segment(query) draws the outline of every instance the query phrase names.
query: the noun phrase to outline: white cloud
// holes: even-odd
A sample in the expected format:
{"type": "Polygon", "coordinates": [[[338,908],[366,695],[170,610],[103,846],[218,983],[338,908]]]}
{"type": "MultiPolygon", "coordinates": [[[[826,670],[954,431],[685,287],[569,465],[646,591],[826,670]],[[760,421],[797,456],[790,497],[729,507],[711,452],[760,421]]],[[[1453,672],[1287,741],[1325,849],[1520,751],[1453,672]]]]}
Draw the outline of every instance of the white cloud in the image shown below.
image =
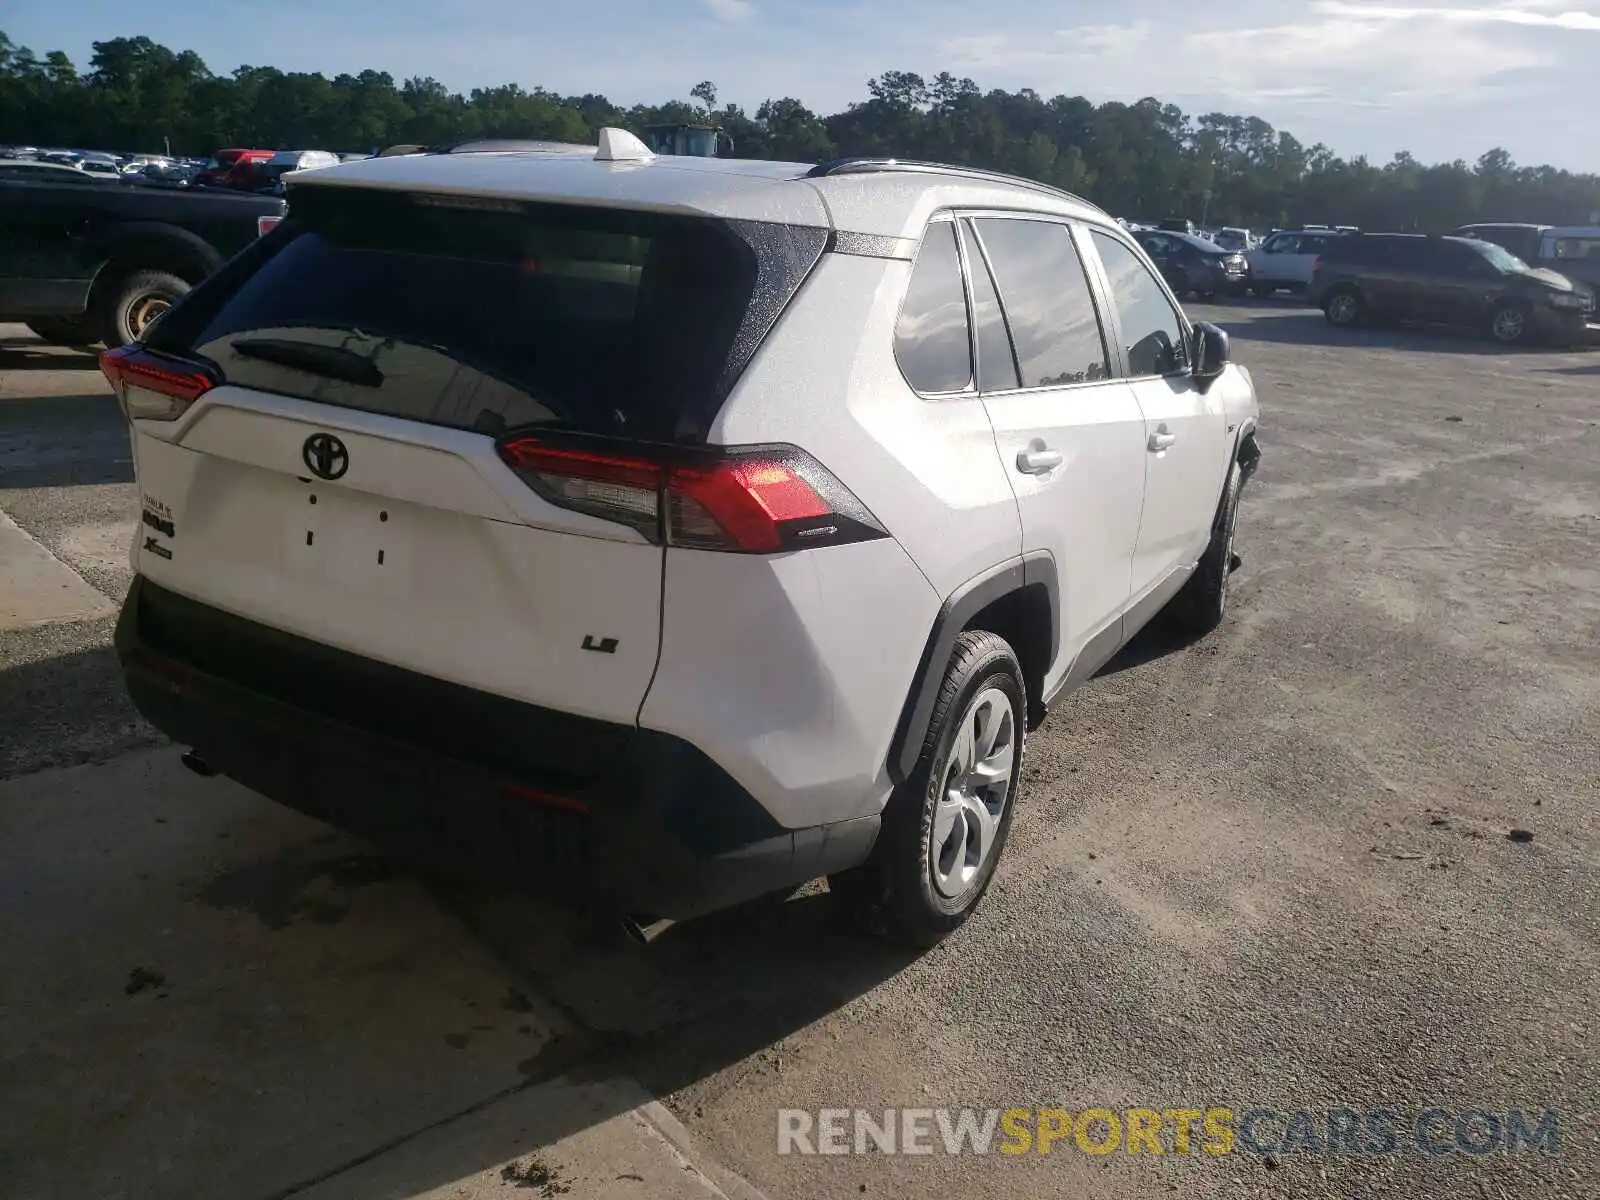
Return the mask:
{"type": "Polygon", "coordinates": [[[1124,25],[1088,25],[1037,35],[1014,36],[1007,33],[989,33],[961,36],[947,40],[942,49],[959,67],[977,69],[1007,69],[1038,64],[1066,64],[1079,61],[1131,58],[1149,39],[1153,27],[1148,20],[1124,25]]]}
{"type": "Polygon", "coordinates": [[[704,7],[714,16],[720,20],[731,23],[745,22],[754,16],[756,10],[750,0],[701,0],[704,7]]]}
{"type": "MultiPolygon", "coordinates": [[[[1331,106],[1358,109],[1408,107],[1486,85],[1505,72],[1547,65],[1550,56],[1537,45],[1497,35],[1484,26],[1507,19],[1508,9],[1422,8],[1333,0],[1315,0],[1298,23],[1182,31],[1141,21],[1118,25],[1095,25],[1040,34],[983,33],[948,40],[941,49],[959,65],[1047,91],[1057,89],[1122,99],[1150,96],[1213,107],[1221,103],[1269,105],[1281,112],[1331,106]]],[[[1538,20],[1543,15],[1517,9],[1526,25],[1563,21],[1562,28],[1580,28],[1577,19],[1600,21],[1600,16],[1569,12],[1538,20]]]]}
{"type": "Polygon", "coordinates": [[[1315,11],[1330,18],[1392,22],[1407,21],[1431,21],[1464,24],[1508,24],[1600,33],[1600,13],[1564,9],[1569,0],[1533,0],[1523,8],[1431,7],[1411,7],[1326,0],[1312,5],[1315,11]],[[1533,11],[1539,8],[1552,8],[1561,5],[1564,11],[1552,12],[1533,11]]]}

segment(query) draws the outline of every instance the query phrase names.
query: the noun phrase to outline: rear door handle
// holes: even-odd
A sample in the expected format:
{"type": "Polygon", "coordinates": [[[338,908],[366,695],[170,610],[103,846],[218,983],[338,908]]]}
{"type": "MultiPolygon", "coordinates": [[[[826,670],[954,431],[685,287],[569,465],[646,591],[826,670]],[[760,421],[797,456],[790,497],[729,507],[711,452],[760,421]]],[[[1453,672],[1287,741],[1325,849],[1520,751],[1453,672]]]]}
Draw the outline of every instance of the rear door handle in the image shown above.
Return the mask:
{"type": "Polygon", "coordinates": [[[1060,465],[1064,460],[1061,452],[1038,445],[1022,451],[1018,454],[1016,461],[1017,468],[1021,473],[1036,474],[1047,473],[1060,465]]]}
{"type": "Polygon", "coordinates": [[[1158,431],[1151,434],[1148,440],[1148,449],[1152,452],[1158,452],[1165,451],[1176,443],[1177,439],[1176,435],[1163,431],[1158,431]]]}

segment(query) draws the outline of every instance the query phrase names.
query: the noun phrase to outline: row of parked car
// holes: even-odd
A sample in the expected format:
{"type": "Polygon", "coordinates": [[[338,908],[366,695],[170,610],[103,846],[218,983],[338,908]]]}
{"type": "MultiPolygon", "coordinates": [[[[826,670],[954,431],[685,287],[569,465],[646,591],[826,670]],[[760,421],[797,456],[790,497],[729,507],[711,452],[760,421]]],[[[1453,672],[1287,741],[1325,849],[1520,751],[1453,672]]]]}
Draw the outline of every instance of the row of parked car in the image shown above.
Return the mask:
{"type": "Polygon", "coordinates": [[[1274,231],[1258,241],[1247,229],[1205,231],[1180,218],[1153,225],[1123,221],[1180,296],[1205,298],[1286,291],[1304,295],[1336,325],[1386,321],[1414,321],[1471,327],[1506,345],[1543,340],[1568,345],[1594,342],[1595,291],[1600,285],[1600,226],[1554,226],[1530,223],[1492,222],[1463,226],[1450,235],[1366,233],[1353,226],[1318,226],[1274,231]]]}
{"type": "Polygon", "coordinates": [[[204,159],[151,154],[115,154],[111,152],[14,146],[0,148],[0,164],[32,164],[45,169],[71,170],[102,180],[172,187],[207,187],[282,195],[281,177],[290,171],[315,169],[370,156],[365,154],[340,154],[317,150],[223,149],[204,159]]]}

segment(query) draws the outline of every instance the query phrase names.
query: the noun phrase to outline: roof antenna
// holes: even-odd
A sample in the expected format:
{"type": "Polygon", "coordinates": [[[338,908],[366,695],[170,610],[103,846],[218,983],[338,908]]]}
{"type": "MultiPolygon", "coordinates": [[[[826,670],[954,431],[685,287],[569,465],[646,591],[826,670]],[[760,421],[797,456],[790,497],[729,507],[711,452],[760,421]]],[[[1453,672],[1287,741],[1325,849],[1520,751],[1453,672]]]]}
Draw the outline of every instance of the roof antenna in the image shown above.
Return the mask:
{"type": "Polygon", "coordinates": [[[596,161],[619,162],[648,162],[656,157],[646,144],[635,135],[621,128],[606,127],[599,130],[598,149],[594,157],[596,161]]]}

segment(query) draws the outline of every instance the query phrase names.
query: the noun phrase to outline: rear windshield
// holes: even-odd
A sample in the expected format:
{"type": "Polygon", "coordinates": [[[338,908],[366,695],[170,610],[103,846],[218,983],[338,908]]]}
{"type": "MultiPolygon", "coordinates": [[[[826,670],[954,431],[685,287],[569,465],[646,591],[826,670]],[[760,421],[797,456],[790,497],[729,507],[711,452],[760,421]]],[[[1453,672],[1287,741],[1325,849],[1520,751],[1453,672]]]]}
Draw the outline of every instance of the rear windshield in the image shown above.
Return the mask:
{"type": "Polygon", "coordinates": [[[151,345],[208,358],[232,384],[494,435],[519,426],[537,425],[656,441],[702,441],[727,391],[825,246],[823,229],[570,206],[328,188],[299,188],[292,193],[289,218],[240,264],[162,321],[151,345]]]}

